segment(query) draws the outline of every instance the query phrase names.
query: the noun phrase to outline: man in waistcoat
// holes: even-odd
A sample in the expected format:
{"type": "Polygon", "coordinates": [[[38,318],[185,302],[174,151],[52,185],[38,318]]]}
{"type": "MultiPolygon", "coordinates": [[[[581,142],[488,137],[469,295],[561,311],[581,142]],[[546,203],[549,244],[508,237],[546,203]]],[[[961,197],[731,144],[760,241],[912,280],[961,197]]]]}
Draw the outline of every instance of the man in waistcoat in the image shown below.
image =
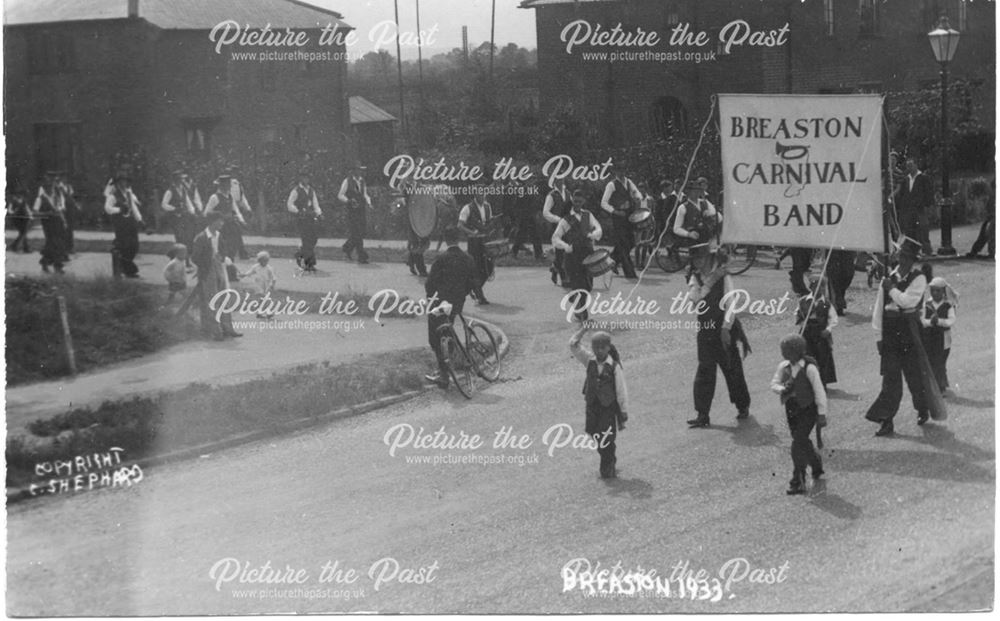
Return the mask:
{"type": "Polygon", "coordinates": [[[352,253],[358,251],[358,264],[367,264],[369,259],[364,247],[364,238],[366,231],[366,210],[371,208],[371,200],[367,192],[367,188],[363,173],[365,168],[357,162],[351,169],[349,174],[342,183],[338,195],[338,200],[346,206],[346,210],[348,230],[348,238],[342,249],[349,260],[353,260],[352,253]]]}
{"type": "MultiPolygon", "coordinates": [[[[569,289],[574,292],[581,291],[590,292],[592,288],[592,278],[583,262],[586,257],[594,251],[594,243],[602,238],[603,230],[596,217],[584,208],[585,196],[582,190],[573,191],[571,212],[561,219],[552,237],[552,245],[564,253],[564,267],[569,289]]],[[[589,315],[586,306],[586,296],[577,292],[569,299],[574,307],[577,320],[586,321],[589,315]]]]}
{"type": "Polygon", "coordinates": [[[111,217],[114,239],[111,250],[113,275],[116,277],[139,278],[138,268],[134,261],[139,251],[139,231],[143,224],[139,203],[132,190],[130,178],[125,174],[120,174],[115,177],[114,187],[107,194],[105,202],[105,212],[111,217]]]}
{"type": "Polygon", "coordinates": [[[601,203],[601,208],[612,216],[612,238],[614,242],[612,257],[621,267],[626,278],[633,279],[637,277],[631,257],[631,250],[634,243],[633,228],[628,218],[641,198],[637,187],[623,172],[619,167],[613,166],[611,170],[613,175],[612,179],[606,184],[601,203]]]}
{"type": "Polygon", "coordinates": [[[32,209],[34,215],[41,220],[44,237],[44,245],[41,252],[40,264],[44,272],[49,272],[50,266],[59,274],[63,273],[63,266],[68,260],[65,207],[63,197],[56,184],[57,175],[53,172],[47,172],[44,177],[32,209]]]}
{"type": "Polygon", "coordinates": [[[467,253],[474,259],[479,275],[479,286],[473,290],[473,297],[481,305],[490,304],[485,296],[483,288],[493,269],[493,262],[486,256],[485,243],[494,221],[494,217],[490,203],[485,198],[485,188],[481,183],[474,186],[473,201],[463,206],[459,214],[458,223],[458,228],[467,235],[467,253]]]}
{"type": "MultiPolygon", "coordinates": [[[[572,207],[572,201],[564,179],[555,179],[552,184],[551,190],[547,193],[544,201],[542,213],[545,220],[553,226],[552,232],[569,213],[572,207]]],[[[565,250],[556,247],[553,264],[550,268],[551,281],[564,287],[569,287],[569,281],[564,267],[565,255],[565,250]]]]}
{"type": "Polygon", "coordinates": [[[195,236],[198,231],[198,220],[199,214],[193,201],[188,187],[183,180],[186,176],[183,170],[174,170],[172,177],[172,185],[164,192],[161,202],[161,207],[168,215],[169,221],[174,233],[175,242],[183,245],[190,250],[195,236]]]}
{"type": "Polygon", "coordinates": [[[319,205],[317,194],[310,184],[310,174],[308,170],[304,169],[299,172],[299,182],[290,192],[286,205],[288,211],[296,216],[300,238],[300,248],[295,256],[297,265],[305,271],[310,272],[315,272],[316,259],[315,250],[319,235],[319,222],[322,217],[322,212],[319,205]]]}

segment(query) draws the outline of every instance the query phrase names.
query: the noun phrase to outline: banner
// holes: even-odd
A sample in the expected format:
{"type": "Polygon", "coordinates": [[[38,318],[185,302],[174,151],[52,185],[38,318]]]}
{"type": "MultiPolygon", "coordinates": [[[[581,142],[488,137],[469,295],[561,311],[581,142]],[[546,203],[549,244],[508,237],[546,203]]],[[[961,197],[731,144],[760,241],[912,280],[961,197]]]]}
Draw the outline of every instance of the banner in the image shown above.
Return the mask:
{"type": "Polygon", "coordinates": [[[880,174],[882,117],[882,97],[877,95],[719,95],[724,202],[723,243],[833,248],[867,251],[883,251],[882,190],[880,174]]]}

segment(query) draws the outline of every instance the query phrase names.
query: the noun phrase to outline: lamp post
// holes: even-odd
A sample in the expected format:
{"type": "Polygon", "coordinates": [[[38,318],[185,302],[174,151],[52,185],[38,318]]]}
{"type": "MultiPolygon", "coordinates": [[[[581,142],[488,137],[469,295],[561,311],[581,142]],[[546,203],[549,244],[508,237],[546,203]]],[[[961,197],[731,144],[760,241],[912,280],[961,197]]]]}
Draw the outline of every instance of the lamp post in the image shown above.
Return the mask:
{"type": "Polygon", "coordinates": [[[935,57],[941,68],[941,178],[942,182],[940,210],[941,228],[941,245],[937,254],[944,256],[952,256],[957,253],[952,244],[952,205],[949,172],[949,160],[948,99],[948,64],[954,56],[960,36],[959,32],[950,28],[947,16],[942,15],[937,27],[927,35],[935,57]]]}

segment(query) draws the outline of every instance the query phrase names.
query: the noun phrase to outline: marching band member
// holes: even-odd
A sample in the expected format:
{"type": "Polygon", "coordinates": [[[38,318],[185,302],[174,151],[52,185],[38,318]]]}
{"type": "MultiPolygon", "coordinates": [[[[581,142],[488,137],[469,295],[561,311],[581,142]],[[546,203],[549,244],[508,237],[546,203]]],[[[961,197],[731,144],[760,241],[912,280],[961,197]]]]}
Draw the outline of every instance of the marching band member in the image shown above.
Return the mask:
{"type": "Polygon", "coordinates": [[[483,293],[483,287],[493,269],[492,262],[485,254],[485,238],[494,219],[490,203],[485,200],[485,187],[481,184],[477,184],[473,187],[474,195],[473,201],[463,206],[459,214],[458,228],[468,236],[467,245],[467,252],[475,261],[480,277],[480,285],[473,290],[473,296],[479,304],[490,304],[483,293]]]}
{"type": "Polygon", "coordinates": [[[882,282],[876,301],[873,325],[880,333],[877,348],[881,358],[882,388],[877,398],[867,411],[865,419],[881,424],[875,436],[886,436],[894,433],[893,419],[898,411],[902,395],[902,385],[904,377],[911,395],[919,426],[929,419],[929,410],[924,387],[922,383],[919,357],[921,352],[916,329],[917,316],[927,283],[925,275],[914,267],[921,248],[921,242],[905,236],[898,257],[898,265],[882,282]]]}
{"type": "Polygon", "coordinates": [[[64,198],[56,186],[57,173],[47,172],[44,177],[32,209],[34,215],[41,219],[43,232],[45,241],[41,254],[40,264],[44,272],[49,272],[49,266],[53,267],[56,273],[63,274],[63,264],[68,261],[65,207],[64,198]]]}
{"type": "Polygon", "coordinates": [[[606,332],[596,332],[591,339],[592,352],[579,343],[587,329],[583,324],[570,340],[569,346],[573,356],[587,368],[583,392],[585,399],[585,433],[595,440],[600,458],[600,476],[605,479],[616,478],[616,438],[618,430],[624,430],[628,415],[628,396],[624,370],[621,363],[619,353],[611,341],[611,335],[606,332]]]}
{"type": "Polygon", "coordinates": [[[228,167],[227,172],[231,177],[231,184],[230,193],[232,197],[235,208],[240,214],[241,217],[242,227],[233,229],[231,233],[236,244],[236,250],[238,255],[241,260],[249,259],[249,255],[245,248],[242,232],[243,228],[247,227],[247,219],[251,217],[253,211],[246,197],[245,188],[239,178],[241,171],[240,167],[234,164],[228,167]]]}
{"type": "Polygon", "coordinates": [[[175,242],[191,248],[197,231],[199,214],[188,188],[184,181],[186,174],[181,169],[173,172],[173,183],[164,193],[161,202],[161,208],[169,214],[175,238],[175,242]]]}
{"type": "Polygon", "coordinates": [[[930,296],[926,297],[920,317],[923,343],[941,393],[948,389],[949,384],[946,369],[946,364],[950,351],[952,338],[950,333],[956,318],[957,295],[943,277],[936,277],[929,282],[930,296]]]}
{"type": "Polygon", "coordinates": [[[689,298],[692,303],[703,302],[705,310],[698,318],[697,347],[698,364],[693,387],[696,418],[686,421],[692,428],[709,426],[711,406],[715,390],[718,367],[723,373],[731,401],[738,409],[737,420],[749,417],[750,395],[746,384],[740,352],[737,347],[738,342],[743,344],[743,357],[748,356],[751,351],[740,322],[720,304],[724,296],[732,290],[731,278],[726,271],[724,255],[720,257],[707,241],[690,247],[691,267],[689,271],[689,298]]]}
{"type": "MultiPolygon", "coordinates": [[[[565,179],[554,179],[551,190],[546,196],[543,206],[543,218],[548,222],[557,227],[564,217],[571,211],[571,198],[567,189],[565,179]]],[[[551,277],[553,284],[557,284],[568,288],[569,284],[564,266],[565,256],[565,250],[556,248],[554,261],[550,269],[551,277]]]]}
{"type": "Polygon", "coordinates": [[[319,220],[323,217],[315,190],[310,186],[310,172],[306,169],[301,169],[298,184],[291,190],[286,203],[287,210],[297,216],[300,239],[300,247],[295,256],[297,265],[307,272],[315,272],[316,259],[315,248],[318,241],[319,229],[319,220]]]}
{"type": "Polygon", "coordinates": [[[688,190],[687,195],[677,208],[674,220],[673,232],[684,245],[693,245],[699,242],[707,242],[715,246],[713,238],[722,220],[722,216],[711,202],[706,199],[707,183],[706,178],[700,178],[693,182],[688,190]]]}
{"type": "Polygon", "coordinates": [[[58,171],[54,173],[56,177],[55,182],[55,187],[60,195],[64,210],[65,219],[66,249],[67,254],[75,254],[75,249],[74,238],[75,226],[80,214],[80,208],[75,196],[75,190],[68,180],[66,173],[63,171],[58,171]]]}
{"type": "Polygon", "coordinates": [[[230,279],[234,280],[238,277],[232,263],[238,255],[242,242],[240,231],[242,227],[246,226],[246,222],[232,195],[232,184],[230,175],[224,174],[215,179],[216,190],[205,205],[205,216],[218,212],[222,214],[223,220],[222,228],[219,232],[219,252],[227,261],[227,269],[230,279]]]}
{"type": "Polygon", "coordinates": [[[364,247],[364,239],[366,227],[366,209],[371,208],[371,200],[367,192],[367,187],[363,175],[364,168],[359,162],[352,166],[349,174],[342,183],[338,195],[339,201],[347,206],[348,238],[342,248],[349,261],[353,259],[352,254],[357,249],[359,264],[366,264],[370,261],[364,247]]]}
{"type": "Polygon", "coordinates": [[[796,325],[806,323],[802,333],[806,346],[806,353],[815,360],[824,386],[837,382],[836,370],[834,361],[831,330],[838,324],[838,316],[827,295],[827,282],[821,275],[813,275],[810,279],[811,293],[800,298],[796,315],[796,325]]]}
{"type": "MultiPolygon", "coordinates": [[[[561,219],[550,241],[554,247],[564,253],[564,268],[569,288],[573,291],[583,290],[589,293],[592,289],[592,279],[583,262],[586,257],[594,251],[594,242],[601,239],[603,232],[600,223],[589,211],[584,209],[585,197],[582,189],[573,191],[571,212],[561,219]]],[[[571,298],[576,312],[576,318],[582,322],[587,320],[586,296],[578,293],[571,298]]]]}
{"type": "Polygon", "coordinates": [[[113,188],[105,201],[105,212],[110,215],[114,232],[114,239],[111,250],[113,275],[117,277],[138,278],[138,268],[134,261],[139,251],[139,229],[143,223],[138,200],[133,193],[129,176],[121,173],[115,177],[113,188]]]}
{"type": "Polygon", "coordinates": [[[632,227],[628,219],[632,209],[633,201],[638,202],[640,198],[639,191],[633,182],[625,176],[619,167],[612,166],[613,178],[606,184],[601,203],[601,208],[612,215],[614,248],[612,256],[621,267],[626,278],[632,279],[637,278],[630,254],[634,241],[632,227]]]}

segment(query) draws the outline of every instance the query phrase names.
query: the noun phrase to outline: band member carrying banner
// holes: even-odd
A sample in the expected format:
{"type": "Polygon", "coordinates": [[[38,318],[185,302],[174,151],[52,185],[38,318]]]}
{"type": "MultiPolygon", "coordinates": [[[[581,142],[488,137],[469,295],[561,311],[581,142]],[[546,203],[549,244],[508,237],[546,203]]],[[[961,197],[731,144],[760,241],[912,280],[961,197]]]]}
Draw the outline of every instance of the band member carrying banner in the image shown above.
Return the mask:
{"type": "Polygon", "coordinates": [[[353,260],[352,253],[356,250],[358,254],[358,264],[367,264],[369,259],[364,247],[364,238],[366,231],[366,210],[371,208],[371,200],[367,192],[367,188],[363,173],[365,169],[360,163],[355,163],[352,167],[349,174],[342,183],[338,195],[338,200],[346,206],[346,210],[348,229],[348,237],[342,249],[349,260],[353,260]]]}
{"type": "Polygon", "coordinates": [[[198,219],[200,215],[192,199],[189,189],[184,180],[187,175],[183,170],[177,170],[173,172],[173,181],[171,186],[165,191],[161,201],[161,207],[168,215],[169,221],[174,233],[175,242],[183,245],[189,249],[192,248],[194,236],[198,233],[198,219]]]}
{"type": "Polygon", "coordinates": [[[44,272],[49,272],[50,265],[59,274],[63,274],[63,266],[68,260],[65,208],[62,195],[56,185],[57,174],[53,172],[47,172],[39,189],[32,211],[41,220],[44,237],[44,244],[41,254],[40,264],[44,272]]]}
{"type": "Polygon", "coordinates": [[[318,241],[322,213],[315,190],[310,185],[310,173],[306,168],[299,171],[299,182],[291,191],[286,202],[286,209],[296,217],[300,238],[300,247],[295,256],[297,265],[306,272],[314,273],[316,264],[315,248],[318,241]]]}
{"type": "Polygon", "coordinates": [[[917,416],[917,425],[923,425],[932,415],[937,421],[946,417],[946,410],[921,342],[919,331],[919,310],[927,284],[926,276],[914,265],[919,257],[921,242],[909,237],[904,237],[898,256],[898,265],[882,282],[876,300],[872,323],[879,334],[877,348],[881,359],[880,366],[882,385],[880,393],[865,415],[865,419],[881,424],[875,436],[888,436],[894,433],[894,418],[898,411],[902,397],[902,385],[905,378],[917,416]]]}
{"type": "Polygon", "coordinates": [[[636,186],[616,165],[611,168],[614,177],[606,184],[601,203],[602,209],[612,215],[612,238],[614,242],[612,257],[621,267],[626,278],[633,279],[637,278],[631,256],[631,250],[634,244],[634,235],[628,217],[640,199],[640,194],[636,186]]]}
{"type": "Polygon", "coordinates": [[[112,260],[112,272],[115,278],[123,275],[128,278],[138,278],[138,268],[134,261],[139,251],[139,231],[143,223],[138,201],[131,188],[131,181],[128,175],[123,173],[115,176],[114,185],[105,199],[105,212],[110,215],[114,234],[114,239],[111,250],[112,260]]]}
{"type": "MultiPolygon", "coordinates": [[[[589,293],[592,289],[592,279],[584,263],[584,259],[594,251],[594,242],[601,239],[603,232],[597,218],[584,208],[585,196],[582,190],[577,189],[572,194],[572,211],[561,219],[554,232],[551,241],[553,246],[564,253],[564,269],[569,288],[573,291],[585,291],[589,293]]],[[[577,320],[582,322],[588,319],[585,296],[578,293],[571,298],[577,320]]]]}
{"type": "MultiPolygon", "coordinates": [[[[542,215],[545,220],[556,227],[569,214],[572,203],[571,197],[566,187],[565,179],[560,178],[555,180],[550,191],[546,196],[543,206],[542,215]]],[[[553,284],[558,284],[564,287],[569,287],[569,281],[564,267],[565,251],[557,247],[554,252],[555,256],[553,264],[550,268],[551,277],[553,284]]]]}
{"type": "Polygon", "coordinates": [[[474,196],[473,201],[463,206],[460,212],[458,228],[468,236],[467,245],[467,252],[473,259],[477,267],[480,278],[480,284],[472,292],[474,299],[481,305],[489,304],[482,288],[494,269],[492,260],[486,255],[485,246],[486,238],[494,222],[494,217],[490,203],[485,200],[485,186],[477,183],[473,188],[474,196]]]}

